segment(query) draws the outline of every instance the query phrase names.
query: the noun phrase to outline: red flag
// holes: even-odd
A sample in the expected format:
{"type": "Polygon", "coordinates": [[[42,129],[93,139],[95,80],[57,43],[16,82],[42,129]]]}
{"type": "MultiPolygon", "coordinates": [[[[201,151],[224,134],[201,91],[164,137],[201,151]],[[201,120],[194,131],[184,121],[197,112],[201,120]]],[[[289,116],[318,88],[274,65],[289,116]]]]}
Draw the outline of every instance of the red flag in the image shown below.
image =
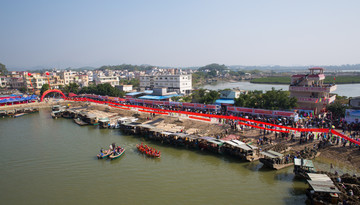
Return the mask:
{"type": "Polygon", "coordinates": [[[334,82],[336,78],[335,77],[334,75],[334,82]]]}
{"type": "Polygon", "coordinates": [[[28,76],[31,76],[33,74],[29,73],[28,72],[28,76]]]}
{"type": "Polygon", "coordinates": [[[46,72],[46,75],[49,75],[49,72],[46,72]]]}

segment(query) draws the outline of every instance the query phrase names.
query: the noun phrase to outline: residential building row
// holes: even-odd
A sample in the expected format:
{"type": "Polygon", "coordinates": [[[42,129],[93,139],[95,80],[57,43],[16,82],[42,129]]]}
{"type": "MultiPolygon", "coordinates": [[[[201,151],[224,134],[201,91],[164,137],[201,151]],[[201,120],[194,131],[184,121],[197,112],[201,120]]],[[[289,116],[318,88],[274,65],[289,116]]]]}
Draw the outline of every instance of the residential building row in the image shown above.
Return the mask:
{"type": "Polygon", "coordinates": [[[132,91],[132,87],[128,86],[123,86],[122,80],[140,79],[140,89],[144,90],[161,87],[166,87],[168,92],[175,92],[184,94],[188,94],[192,91],[191,74],[191,70],[184,71],[180,69],[164,69],[155,67],[146,71],[109,70],[92,70],[88,71],[54,70],[42,73],[30,73],[26,71],[11,71],[5,76],[0,76],[0,87],[5,88],[19,89],[24,88],[31,90],[39,90],[45,84],[50,84],[51,88],[56,89],[71,83],[77,83],[82,87],[89,86],[89,84],[95,84],[95,85],[107,83],[126,92],[132,91]]]}

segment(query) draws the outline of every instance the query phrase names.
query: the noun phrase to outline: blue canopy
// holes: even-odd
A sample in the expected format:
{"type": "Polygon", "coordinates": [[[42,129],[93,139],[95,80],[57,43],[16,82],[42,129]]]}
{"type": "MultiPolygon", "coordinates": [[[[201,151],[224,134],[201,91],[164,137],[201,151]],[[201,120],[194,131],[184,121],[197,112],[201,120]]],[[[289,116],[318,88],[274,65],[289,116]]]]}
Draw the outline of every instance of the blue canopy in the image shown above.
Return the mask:
{"type": "Polygon", "coordinates": [[[177,94],[171,94],[173,95],[158,96],[150,95],[146,95],[138,98],[140,99],[155,100],[161,100],[166,99],[177,96],[182,96],[177,94]]]}
{"type": "Polygon", "coordinates": [[[234,100],[230,99],[219,99],[215,101],[215,104],[233,104],[236,102],[234,100]]]}
{"type": "Polygon", "coordinates": [[[37,98],[37,96],[36,95],[32,95],[32,96],[25,97],[15,98],[11,98],[0,100],[0,103],[5,103],[14,102],[18,102],[32,100],[36,100],[37,98]]]}

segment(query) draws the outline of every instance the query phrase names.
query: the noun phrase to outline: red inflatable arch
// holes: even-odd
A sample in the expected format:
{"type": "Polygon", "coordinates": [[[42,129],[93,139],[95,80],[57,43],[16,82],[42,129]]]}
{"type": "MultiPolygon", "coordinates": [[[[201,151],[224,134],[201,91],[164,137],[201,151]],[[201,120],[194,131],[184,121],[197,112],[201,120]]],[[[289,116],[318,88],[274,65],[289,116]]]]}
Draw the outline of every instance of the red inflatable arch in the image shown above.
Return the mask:
{"type": "Polygon", "coordinates": [[[42,102],[44,97],[48,94],[54,92],[59,93],[64,97],[62,98],[66,98],[66,97],[63,93],[62,91],[55,89],[51,90],[49,90],[45,91],[41,97],[40,102],[42,102]]]}

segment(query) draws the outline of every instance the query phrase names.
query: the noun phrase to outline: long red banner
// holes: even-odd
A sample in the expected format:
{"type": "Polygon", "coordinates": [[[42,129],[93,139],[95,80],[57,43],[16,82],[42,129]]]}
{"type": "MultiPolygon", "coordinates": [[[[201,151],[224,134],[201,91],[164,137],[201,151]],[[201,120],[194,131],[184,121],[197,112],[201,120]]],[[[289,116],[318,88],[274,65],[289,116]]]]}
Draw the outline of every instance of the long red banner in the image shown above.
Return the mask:
{"type": "Polygon", "coordinates": [[[360,145],[360,142],[353,139],[338,132],[332,129],[331,132],[332,133],[345,139],[349,141],[358,145],[360,145]]]}
{"type": "MultiPolygon", "coordinates": [[[[65,98],[65,100],[80,101],[85,101],[97,103],[102,104],[109,104],[110,106],[115,108],[126,109],[124,107],[128,107],[139,108],[143,109],[142,112],[151,112],[145,110],[153,110],[152,113],[161,114],[176,113],[188,115],[194,115],[190,118],[199,119],[193,116],[199,116],[213,118],[226,119],[242,121],[256,123],[256,124],[265,125],[278,128],[286,129],[287,130],[282,130],[263,127],[242,122],[237,122],[240,124],[253,127],[255,128],[262,129],[279,132],[288,132],[291,130],[301,132],[319,132],[328,133],[330,132],[338,136],[356,144],[360,145],[360,142],[346,136],[332,129],[322,128],[296,128],[279,125],[258,121],[239,117],[233,116],[216,115],[191,112],[161,109],[147,107],[135,105],[129,105],[118,103],[107,101],[102,101],[94,100],[86,98],[65,98]],[[112,106],[111,105],[125,106],[123,107],[112,106]]],[[[212,121],[210,119],[206,121],[212,121]]]]}

